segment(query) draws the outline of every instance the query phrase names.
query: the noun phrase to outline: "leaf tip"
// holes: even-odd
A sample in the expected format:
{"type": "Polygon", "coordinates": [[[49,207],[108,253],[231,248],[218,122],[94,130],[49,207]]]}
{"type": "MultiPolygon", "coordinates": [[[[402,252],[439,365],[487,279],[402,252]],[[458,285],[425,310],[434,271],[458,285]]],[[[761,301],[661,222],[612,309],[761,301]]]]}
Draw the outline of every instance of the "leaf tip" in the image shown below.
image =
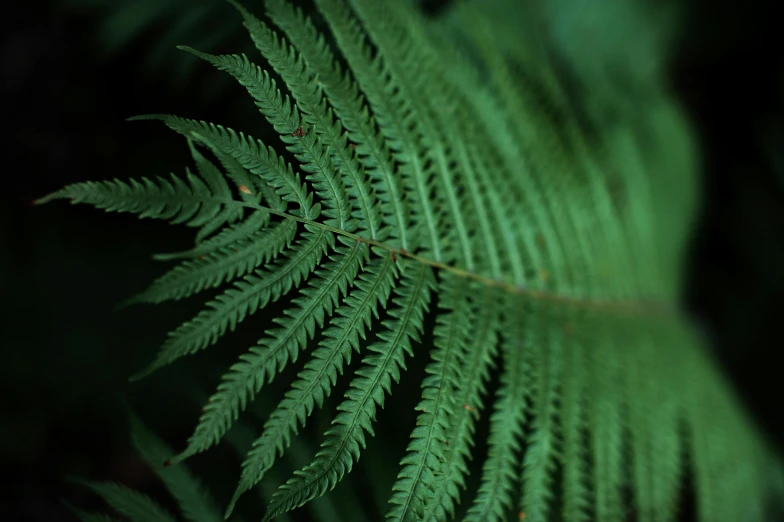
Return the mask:
{"type": "Polygon", "coordinates": [[[29,202],[29,206],[39,206],[50,202],[56,199],[61,199],[67,197],[62,190],[59,190],[33,200],[29,202]]]}
{"type": "Polygon", "coordinates": [[[137,382],[148,376],[154,372],[162,366],[161,362],[156,360],[152,363],[139,372],[129,377],[129,382],[137,382]]]}
{"type": "Polygon", "coordinates": [[[170,118],[170,115],[160,114],[145,114],[141,115],[137,115],[133,116],[127,118],[126,121],[136,121],[155,120],[159,120],[164,121],[170,118]]]}

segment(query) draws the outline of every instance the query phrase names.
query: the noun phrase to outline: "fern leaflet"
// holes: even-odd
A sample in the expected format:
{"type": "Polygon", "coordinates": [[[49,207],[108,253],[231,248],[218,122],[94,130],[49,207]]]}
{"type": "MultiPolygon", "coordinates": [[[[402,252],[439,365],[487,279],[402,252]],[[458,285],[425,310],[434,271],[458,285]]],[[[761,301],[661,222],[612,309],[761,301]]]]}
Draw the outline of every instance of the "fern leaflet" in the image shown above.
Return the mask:
{"type": "Polygon", "coordinates": [[[283,512],[289,511],[332,489],[343,476],[348,473],[359,458],[360,450],[366,445],[364,431],[373,434],[372,424],[375,419],[377,406],[383,407],[384,395],[391,392],[391,384],[399,380],[401,368],[406,354],[411,355],[411,343],[417,341],[434,283],[432,270],[422,265],[418,268],[404,265],[399,285],[394,292],[396,296],[392,301],[397,307],[389,311],[391,319],[384,322],[383,329],[378,335],[380,341],[369,347],[371,354],[363,359],[363,367],[358,370],[344,401],[338,407],[339,413],[333,422],[333,427],[326,432],[324,441],[313,462],[298,472],[275,493],[265,516],[265,522],[283,512]]]}
{"type": "Polygon", "coordinates": [[[296,434],[298,424],[303,425],[316,404],[321,405],[325,396],[329,395],[339,374],[343,373],[343,364],[349,364],[352,350],[359,351],[360,339],[365,337],[365,329],[370,325],[373,313],[388,300],[393,284],[392,260],[388,255],[368,264],[355,284],[357,288],[350,293],[331,322],[331,326],[323,332],[324,338],[289,391],[265,424],[262,436],[255,441],[243,465],[243,472],[237,489],[227,511],[231,512],[239,496],[260,481],[266,471],[272,466],[277,452],[283,453],[289,443],[292,431],[296,434]]]}

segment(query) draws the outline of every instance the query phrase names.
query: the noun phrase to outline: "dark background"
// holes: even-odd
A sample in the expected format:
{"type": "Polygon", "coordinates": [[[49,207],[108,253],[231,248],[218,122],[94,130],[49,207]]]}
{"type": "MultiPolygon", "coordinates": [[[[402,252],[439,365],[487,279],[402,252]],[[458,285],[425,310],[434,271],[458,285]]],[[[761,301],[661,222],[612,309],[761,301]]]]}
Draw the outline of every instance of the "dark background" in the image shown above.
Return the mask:
{"type": "MultiPolygon", "coordinates": [[[[105,13],[87,0],[66,2],[30,1],[6,12],[0,23],[0,113],[5,128],[0,234],[0,453],[6,483],[0,495],[0,520],[75,520],[61,502],[62,497],[83,507],[99,506],[89,494],[63,480],[70,475],[120,481],[166,498],[128,444],[126,400],[166,439],[175,444],[189,435],[204,396],[185,391],[191,378],[209,391],[220,375],[212,364],[235,356],[231,344],[223,353],[171,368],[137,386],[127,383],[127,376],[144,366],[169,328],[194,314],[198,303],[114,311],[116,303],[140,290],[161,271],[149,255],[186,247],[190,238],[173,227],[61,204],[32,208],[30,201],[73,181],[179,172],[188,160],[186,146],[160,125],[123,121],[135,114],[164,112],[224,123],[250,121],[251,103],[210,78],[217,75],[176,68],[182,57],[169,45],[169,53],[158,51],[164,23],[154,24],[128,45],[108,45],[105,13]]],[[[704,205],[694,238],[684,302],[714,342],[716,353],[756,420],[782,448],[781,326],[784,309],[784,110],[784,66],[773,3],[698,0],[685,5],[687,22],[670,67],[671,83],[691,117],[702,148],[704,205]]],[[[222,468],[235,473],[237,463],[219,451],[216,461],[195,461],[196,470],[222,468]]],[[[212,484],[219,499],[227,499],[230,485],[212,484]]],[[[240,26],[230,12],[222,27],[240,26]]],[[[237,49],[232,36],[224,41],[224,51],[237,49]]],[[[245,346],[242,332],[235,346],[245,346]]]]}

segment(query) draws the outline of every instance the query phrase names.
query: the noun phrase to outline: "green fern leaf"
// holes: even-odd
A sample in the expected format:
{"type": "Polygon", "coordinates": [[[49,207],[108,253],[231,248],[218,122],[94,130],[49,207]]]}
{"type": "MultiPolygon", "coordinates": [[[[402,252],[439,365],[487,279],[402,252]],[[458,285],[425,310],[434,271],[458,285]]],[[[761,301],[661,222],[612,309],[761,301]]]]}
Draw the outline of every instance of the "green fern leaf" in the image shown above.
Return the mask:
{"type": "MultiPolygon", "coordinates": [[[[317,134],[323,144],[329,150],[334,167],[327,162],[325,173],[329,173],[333,170],[347,174],[345,179],[353,201],[351,216],[357,218],[359,229],[366,232],[373,239],[379,238],[379,208],[364,171],[360,169],[342,132],[340,124],[335,122],[331,112],[322,95],[322,80],[316,76],[307,62],[283,39],[279,39],[269,27],[235,2],[232,2],[242,15],[244,22],[256,47],[284,80],[310,128],[317,134]]],[[[278,14],[295,16],[285,3],[267,5],[269,9],[278,8],[278,14]]],[[[338,179],[332,182],[339,188],[338,179]]]]}
{"type": "Polygon", "coordinates": [[[131,302],[159,303],[170,299],[179,300],[190,296],[207,288],[212,288],[250,273],[260,266],[275,258],[292,243],[297,229],[295,221],[285,221],[274,227],[245,235],[245,237],[208,254],[204,254],[199,259],[186,261],[160,277],[145,291],[131,300],[131,302]]]}
{"type": "MultiPolygon", "coordinates": [[[[292,108],[288,97],[283,98],[274,81],[267,72],[250,63],[245,56],[215,56],[202,53],[186,47],[181,48],[211,63],[216,67],[228,72],[247,88],[262,113],[280,134],[282,140],[288,148],[302,164],[302,169],[309,173],[305,178],[315,186],[316,192],[325,204],[324,215],[333,218],[325,223],[352,233],[357,227],[351,220],[347,193],[341,179],[337,177],[329,155],[329,151],[324,149],[319,139],[315,134],[304,129],[296,107],[292,108]]],[[[295,67],[295,63],[289,63],[289,67],[295,67]]],[[[301,70],[296,75],[302,75],[301,70]]]]}
{"type": "MultiPolygon", "coordinates": [[[[560,391],[560,378],[563,361],[563,349],[562,340],[554,328],[548,333],[534,332],[529,338],[528,350],[533,351],[533,366],[538,369],[533,407],[534,411],[532,425],[527,438],[523,464],[521,510],[527,518],[533,521],[548,521],[550,500],[553,490],[552,483],[556,463],[558,436],[557,416],[560,391]]],[[[554,324],[546,315],[549,310],[536,310],[532,318],[540,324],[554,324]]]]}
{"type": "MultiPolygon", "coordinates": [[[[335,67],[334,60],[322,36],[317,34],[311,23],[305,20],[300,10],[296,10],[285,1],[266,3],[268,12],[277,25],[293,36],[293,47],[298,50],[307,70],[312,72],[310,81],[305,84],[311,91],[310,96],[298,94],[297,90],[292,91],[308,122],[321,138],[325,146],[329,147],[335,168],[346,173],[346,182],[350,190],[355,194],[358,208],[351,214],[359,220],[360,230],[365,231],[373,239],[383,239],[389,231],[381,231],[381,209],[363,167],[357,160],[349,144],[341,122],[333,120],[332,111],[318,92],[324,90],[329,95],[327,83],[336,78],[331,74],[335,67]]],[[[241,10],[245,23],[262,54],[268,57],[271,40],[268,35],[272,33],[269,29],[264,30],[264,24],[245,10],[241,10]]],[[[293,84],[287,79],[286,70],[270,59],[271,63],[289,85],[293,84]]],[[[337,109],[340,103],[331,103],[337,109]]]]}
{"type": "MultiPolygon", "coordinates": [[[[516,469],[518,465],[517,456],[520,452],[523,427],[526,417],[525,397],[530,395],[531,360],[526,348],[522,313],[511,311],[504,318],[504,331],[508,332],[501,345],[504,365],[494,411],[490,419],[491,429],[488,441],[489,451],[483,469],[479,491],[466,515],[465,522],[489,522],[506,520],[506,511],[512,507],[513,499],[512,492],[518,473],[516,469]]],[[[508,309],[514,310],[521,304],[509,298],[508,309]]]]}
{"type": "Polygon", "coordinates": [[[618,361],[621,355],[622,348],[613,343],[607,324],[599,324],[595,347],[589,364],[594,365],[591,372],[595,380],[592,384],[590,423],[593,427],[593,435],[591,452],[594,458],[593,472],[595,493],[595,515],[597,519],[610,521],[623,520],[624,512],[620,489],[622,482],[622,453],[624,414],[622,401],[624,394],[618,361]]]}
{"type": "Polygon", "coordinates": [[[369,36],[374,41],[384,58],[383,63],[391,84],[397,87],[401,110],[418,115],[410,121],[410,135],[417,135],[423,149],[420,153],[432,166],[428,171],[434,189],[430,198],[433,204],[435,224],[441,244],[449,249],[444,255],[446,260],[459,260],[470,271],[474,270],[472,243],[468,236],[465,214],[461,210],[461,203],[457,195],[454,159],[447,143],[451,137],[432,114],[452,112],[454,100],[447,100],[444,93],[428,81],[424,72],[435,68],[435,55],[424,50],[430,48],[407,28],[416,23],[419,15],[410,5],[357,1],[352,3],[369,36]],[[449,227],[439,226],[440,222],[449,222],[449,227]]]}
{"type": "Polygon", "coordinates": [[[468,333],[468,326],[472,320],[466,294],[466,282],[455,278],[444,283],[448,289],[444,306],[450,312],[439,316],[439,323],[435,330],[435,348],[432,352],[432,362],[424,369],[428,375],[422,382],[422,398],[416,409],[420,412],[405,456],[401,461],[401,468],[390,499],[390,507],[385,518],[404,521],[421,519],[424,515],[424,504],[433,492],[429,489],[436,481],[435,476],[442,473],[448,434],[451,428],[452,417],[457,413],[454,401],[455,391],[462,379],[460,368],[465,350],[468,333]]]}
{"type": "Polygon", "coordinates": [[[276,492],[269,506],[264,521],[269,520],[281,513],[292,510],[332,489],[343,476],[348,473],[359,458],[361,448],[365,446],[365,432],[373,434],[372,424],[375,419],[377,406],[383,407],[384,395],[391,392],[391,384],[399,380],[401,368],[406,354],[411,355],[411,343],[417,341],[424,320],[424,316],[435,281],[431,270],[422,265],[418,268],[409,266],[403,268],[399,285],[394,290],[396,296],[392,301],[397,307],[389,311],[391,319],[384,322],[384,330],[377,335],[381,341],[369,347],[371,354],[363,359],[363,367],[358,370],[344,401],[338,407],[339,413],[333,421],[333,427],[326,432],[324,441],[313,462],[298,472],[276,492]]]}
{"type": "Polygon", "coordinates": [[[257,211],[252,213],[243,221],[224,228],[217,234],[203,241],[197,246],[187,251],[163,254],[157,254],[152,257],[157,260],[165,261],[184,258],[188,258],[192,259],[207,255],[225,248],[244,239],[265,227],[269,221],[269,213],[262,211],[257,211]]]}
{"type": "Polygon", "coordinates": [[[120,484],[79,481],[99,495],[115,510],[125,516],[132,522],[176,522],[175,518],[150,498],[143,494],[130,489],[120,484]]]}
{"type": "MultiPolygon", "coordinates": [[[[232,194],[224,178],[224,174],[210,161],[201,154],[194,146],[191,140],[188,140],[188,144],[199,174],[206,182],[213,194],[224,199],[233,199],[232,194]]],[[[227,223],[232,223],[243,217],[244,208],[240,206],[224,209],[203,225],[196,235],[196,242],[199,243],[227,223]]],[[[239,187],[243,186],[243,182],[236,186],[239,187]]],[[[240,191],[241,196],[245,195],[240,191]]]]}
{"type": "MultiPolygon", "coordinates": [[[[666,401],[661,408],[649,417],[647,426],[651,433],[657,433],[656,437],[650,437],[648,448],[650,455],[651,488],[652,520],[672,520],[676,518],[678,513],[678,504],[680,491],[678,486],[683,476],[683,453],[681,430],[682,414],[678,398],[671,390],[662,390],[655,385],[651,387],[662,393],[652,393],[650,397],[665,397],[666,401]]],[[[660,369],[665,375],[668,369],[660,369]]],[[[665,380],[657,384],[665,384],[665,380]]],[[[654,362],[651,369],[656,367],[654,362]]]]}
{"type": "Polygon", "coordinates": [[[406,194],[413,214],[410,227],[424,230],[429,248],[424,252],[437,261],[443,261],[442,246],[438,238],[438,217],[431,201],[432,177],[426,170],[424,148],[417,137],[407,129],[413,117],[410,104],[404,94],[399,91],[390,96],[389,87],[392,83],[383,61],[378,57],[374,60],[370,59],[371,51],[363,31],[345,3],[332,0],[317,0],[316,4],[330,26],[335,37],[359,84],[371,106],[377,123],[387,140],[388,146],[393,152],[393,157],[399,164],[398,170],[405,180],[406,194]]]}
{"type": "Polygon", "coordinates": [[[571,323],[566,323],[562,326],[564,359],[562,382],[561,430],[563,435],[563,450],[562,454],[563,468],[563,506],[562,511],[564,520],[583,522],[591,520],[590,481],[586,450],[583,442],[587,423],[590,385],[586,382],[586,374],[584,370],[587,364],[585,339],[575,339],[574,330],[582,331],[582,328],[571,323]]]}
{"type": "Polygon", "coordinates": [[[195,353],[213,344],[229,330],[233,331],[245,318],[289,291],[292,287],[296,286],[312,272],[327,249],[334,241],[334,236],[321,229],[315,229],[284,255],[285,259],[278,260],[268,265],[266,271],[258,271],[253,275],[246,276],[242,281],[234,284],[234,288],[228,290],[207,304],[208,308],[199,313],[194,319],[185,323],[171,333],[152,364],[134,378],[140,378],[172,362],[181,357],[195,353]]]}
{"type": "MultiPolygon", "coordinates": [[[[247,171],[243,168],[231,157],[221,153],[219,150],[211,149],[216,155],[225,170],[225,174],[216,167],[213,162],[204,157],[193,144],[193,141],[203,143],[206,147],[211,148],[209,143],[196,133],[188,142],[191,151],[191,155],[195,162],[200,173],[209,172],[212,174],[204,179],[222,178],[227,177],[234,181],[235,186],[240,187],[244,186],[248,189],[255,187],[260,188],[264,193],[265,198],[269,199],[268,206],[276,209],[280,204],[280,200],[275,198],[272,192],[265,190],[266,186],[263,184],[257,184],[253,182],[247,171]]],[[[253,194],[249,194],[250,190],[240,192],[240,196],[247,201],[254,201],[253,194]]],[[[201,231],[197,236],[206,234],[201,231]]],[[[196,242],[201,242],[198,238],[196,242]]]]}
{"type": "Polygon", "coordinates": [[[225,195],[228,188],[216,194],[197,176],[187,170],[186,175],[187,183],[172,174],[170,181],[160,177],[151,180],[147,178],[126,182],[119,180],[100,182],[87,182],[74,184],[38,200],[39,204],[55,199],[70,199],[72,203],[87,203],[110,212],[128,212],[138,214],[140,218],[152,218],[169,220],[173,224],[185,223],[190,226],[200,226],[216,216],[223,206],[240,207],[239,203],[225,195]]]}
{"type": "MultiPolygon", "coordinates": [[[[333,126],[327,126],[325,144],[337,143],[335,157],[336,168],[346,165],[355,186],[364,194],[364,175],[361,167],[355,165],[351,154],[346,154],[345,137],[341,136],[341,127],[344,127],[361,164],[373,181],[372,186],[381,203],[379,207],[383,221],[391,238],[391,244],[408,248],[407,233],[410,210],[402,195],[400,180],[394,175],[389,150],[375,129],[375,125],[365,106],[364,96],[357,91],[356,85],[347,74],[342,74],[330,47],[323,36],[317,32],[312,23],[300,10],[283,1],[274,1],[266,4],[268,12],[273,21],[284,31],[309,67],[314,71],[332,107],[339,118],[333,126]],[[398,237],[400,241],[399,245],[394,241],[398,237]]],[[[377,210],[372,210],[374,195],[369,193],[366,206],[370,207],[368,222],[375,223],[377,210]]]]}
{"type": "Polygon", "coordinates": [[[366,254],[366,249],[356,242],[351,249],[339,249],[339,257],[316,272],[310,286],[302,292],[304,298],[294,299],[296,307],[287,311],[288,317],[275,320],[283,327],[266,333],[270,335],[264,338],[247,354],[242,357],[242,362],[235,364],[224,377],[216,392],[205,407],[205,411],[185,451],[173,460],[177,462],[191,455],[203,451],[220,440],[249,400],[253,399],[266,381],[270,380],[290,361],[296,361],[299,352],[309,337],[313,336],[316,325],[323,326],[325,316],[330,315],[340,296],[346,293],[348,283],[355,278],[362,261],[366,254]]]}
{"type": "Polygon", "coordinates": [[[469,472],[466,461],[470,456],[476,422],[483,408],[481,395],[485,393],[485,387],[496,351],[498,311],[496,302],[497,296],[493,291],[487,291],[472,306],[477,320],[475,324],[468,325],[472,332],[469,349],[462,364],[461,373],[462,377],[454,406],[456,410],[446,439],[448,443],[445,449],[445,461],[434,481],[433,494],[426,500],[423,519],[427,521],[445,520],[454,516],[455,505],[460,499],[460,489],[466,488],[465,479],[469,472]]]}
{"type": "Polygon", "coordinates": [[[131,428],[134,445],[139,453],[163,481],[168,489],[176,499],[185,518],[191,522],[219,522],[223,519],[210,494],[198,480],[187,470],[183,467],[163,467],[165,462],[172,454],[171,449],[145,426],[135,416],[131,416],[131,428]]]}
{"type": "MultiPolygon", "coordinates": [[[[569,25],[547,8],[504,0],[464,0],[433,20],[422,16],[411,2],[314,0],[321,17],[311,19],[284,0],[269,0],[263,20],[231,0],[267,65],[259,68],[243,55],[214,56],[182,47],[238,80],[284,144],[282,154],[261,141],[218,125],[160,114],[135,119],[158,119],[187,139],[197,174],[179,177],[74,184],[39,201],[63,198],[196,227],[194,248],[155,257],[182,262],[159,277],[137,301],[179,300],[209,288],[225,288],[200,314],[170,333],[148,372],[209,346],[260,309],[280,299],[282,311],[272,328],[227,371],[177,462],[217,444],[260,391],[317,339],[318,343],[249,450],[228,513],[243,493],[257,485],[283,453],[301,455],[296,435],[326,402],[355,351],[364,357],[313,461],[295,462],[296,473],[273,494],[266,521],[331,491],[357,463],[378,412],[416,347],[427,360],[416,422],[389,499],[387,519],[432,522],[454,519],[465,486],[485,389],[498,350],[502,361],[478,492],[466,512],[466,521],[500,521],[514,515],[535,522],[552,519],[667,522],[677,517],[680,485],[692,468],[699,520],[762,521],[784,483],[781,460],[747,415],[677,304],[682,282],[682,262],[696,206],[696,157],[689,129],[658,75],[609,66],[625,62],[606,49],[584,55],[559,32],[569,25]],[[601,63],[582,63],[585,55],[601,63]]],[[[321,518],[348,516],[334,505],[312,506],[321,518]]],[[[189,486],[174,496],[196,500],[200,491],[189,486]]]]}
{"type": "Polygon", "coordinates": [[[352,350],[359,351],[361,338],[365,339],[365,329],[370,325],[373,313],[381,306],[385,306],[393,285],[393,273],[391,257],[377,258],[363,269],[363,273],[355,283],[356,289],[352,291],[337,310],[337,314],[323,334],[324,338],[294,382],[286,396],[272,413],[265,424],[262,436],[254,442],[243,465],[243,470],[239,485],[227,510],[227,515],[231,512],[240,495],[258,483],[273,464],[277,453],[283,453],[290,442],[292,432],[296,435],[299,425],[304,425],[315,405],[322,406],[325,397],[329,395],[338,377],[343,371],[343,366],[350,362],[352,350]]]}
{"type": "MultiPolygon", "coordinates": [[[[131,414],[131,432],[135,448],[156,474],[176,500],[183,517],[190,522],[216,522],[224,520],[210,493],[192,473],[183,467],[168,466],[168,458],[172,452],[166,444],[141,423],[135,415],[131,414]]],[[[160,505],[145,495],[119,484],[78,481],[94,490],[105,499],[112,508],[134,522],[173,522],[174,518],[160,505]]],[[[82,521],[89,522],[105,522],[115,520],[107,515],[82,511],[68,505],[82,521]]]]}
{"type": "Polygon", "coordinates": [[[264,181],[272,186],[283,200],[296,203],[299,208],[294,214],[313,221],[320,215],[320,204],[314,204],[307,188],[293,172],[290,165],[286,165],[282,158],[278,156],[272,148],[266,147],[263,143],[224,127],[167,115],[149,115],[132,118],[130,120],[142,120],[153,119],[162,120],[168,126],[185,137],[201,139],[211,147],[233,158],[243,167],[254,174],[261,176],[264,181]]]}

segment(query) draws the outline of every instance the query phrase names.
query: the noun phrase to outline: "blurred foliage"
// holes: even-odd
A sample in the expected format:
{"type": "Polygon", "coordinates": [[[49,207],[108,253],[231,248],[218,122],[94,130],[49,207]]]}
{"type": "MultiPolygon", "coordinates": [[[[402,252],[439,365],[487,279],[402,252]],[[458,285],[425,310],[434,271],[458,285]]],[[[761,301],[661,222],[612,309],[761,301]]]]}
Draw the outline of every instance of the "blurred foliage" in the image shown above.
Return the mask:
{"type": "MultiPolygon", "coordinates": [[[[174,91],[181,91],[188,88],[196,78],[197,60],[192,56],[176,52],[175,47],[182,44],[196,45],[208,52],[239,48],[248,51],[253,49],[241,35],[241,22],[229,4],[221,0],[63,0],[62,8],[68,12],[87,13],[98,18],[98,24],[92,38],[104,59],[115,60],[130,48],[142,45],[145,49],[142,73],[161,80],[167,80],[174,91]]],[[[211,80],[206,76],[200,81],[204,96],[215,96],[230,83],[225,78],[211,80]]]]}

